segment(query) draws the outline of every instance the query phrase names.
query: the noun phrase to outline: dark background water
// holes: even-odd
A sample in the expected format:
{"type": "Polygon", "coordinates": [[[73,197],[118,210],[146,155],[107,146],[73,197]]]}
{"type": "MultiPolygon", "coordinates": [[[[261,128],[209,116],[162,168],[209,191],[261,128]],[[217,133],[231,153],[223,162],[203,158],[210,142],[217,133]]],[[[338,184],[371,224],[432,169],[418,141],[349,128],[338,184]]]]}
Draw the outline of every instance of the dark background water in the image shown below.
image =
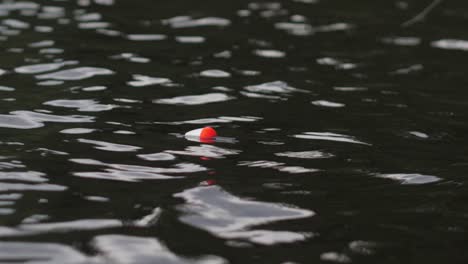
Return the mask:
{"type": "Polygon", "coordinates": [[[213,263],[466,263],[468,217],[467,190],[468,99],[466,65],[468,53],[468,4],[464,1],[445,1],[433,8],[424,21],[402,25],[429,5],[431,1],[326,1],[298,0],[270,2],[256,1],[117,0],[41,1],[1,1],[0,6],[0,157],[0,263],[213,263]],[[192,142],[182,137],[186,131],[209,125],[215,127],[221,137],[213,143],[192,142]]]}

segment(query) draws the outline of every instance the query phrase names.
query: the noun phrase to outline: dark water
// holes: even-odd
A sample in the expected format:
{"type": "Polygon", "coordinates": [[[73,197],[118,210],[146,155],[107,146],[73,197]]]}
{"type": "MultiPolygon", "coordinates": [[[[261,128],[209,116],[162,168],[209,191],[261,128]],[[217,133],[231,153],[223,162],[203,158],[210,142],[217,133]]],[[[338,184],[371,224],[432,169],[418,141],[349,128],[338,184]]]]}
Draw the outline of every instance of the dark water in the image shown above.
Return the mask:
{"type": "Polygon", "coordinates": [[[468,201],[468,135],[468,31],[468,4],[463,1],[446,1],[435,7],[424,22],[400,26],[427,6],[429,1],[392,1],[298,0],[271,2],[239,1],[65,0],[28,2],[3,0],[0,4],[0,145],[0,263],[443,263],[467,263],[468,201]],[[221,137],[214,143],[192,142],[183,137],[184,132],[209,125],[215,127],[221,137]]]}

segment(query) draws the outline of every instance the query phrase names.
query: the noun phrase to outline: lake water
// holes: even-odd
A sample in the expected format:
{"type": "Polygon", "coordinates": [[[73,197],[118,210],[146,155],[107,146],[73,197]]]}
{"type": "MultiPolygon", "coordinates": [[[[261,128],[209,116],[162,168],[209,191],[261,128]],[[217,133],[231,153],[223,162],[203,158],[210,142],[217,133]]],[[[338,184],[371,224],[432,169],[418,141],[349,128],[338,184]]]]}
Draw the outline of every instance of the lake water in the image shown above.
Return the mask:
{"type": "Polygon", "coordinates": [[[405,23],[428,5],[430,1],[396,1],[294,0],[282,1],[94,0],[0,1],[0,263],[136,263],[266,263],[270,264],[329,263],[467,263],[468,218],[468,77],[466,68],[468,56],[468,4],[463,1],[445,1],[431,9],[424,21],[405,23]],[[206,126],[213,126],[220,136],[213,142],[187,141],[183,133],[206,126]]]}

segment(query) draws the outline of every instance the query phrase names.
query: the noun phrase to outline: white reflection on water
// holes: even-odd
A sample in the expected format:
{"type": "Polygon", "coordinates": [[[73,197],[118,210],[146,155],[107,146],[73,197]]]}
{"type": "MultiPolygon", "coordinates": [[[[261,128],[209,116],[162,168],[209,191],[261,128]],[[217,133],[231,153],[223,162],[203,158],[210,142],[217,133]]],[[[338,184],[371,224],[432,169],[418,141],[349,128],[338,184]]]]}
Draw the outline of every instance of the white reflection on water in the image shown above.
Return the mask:
{"type": "Polygon", "coordinates": [[[442,40],[433,41],[431,44],[432,47],[443,49],[451,50],[455,50],[468,51],[468,41],[466,40],[452,39],[440,39],[442,40]]]}
{"type": "Polygon", "coordinates": [[[345,87],[339,86],[341,87],[333,87],[333,90],[343,92],[351,92],[366,91],[369,89],[365,87],[345,87]]]}
{"type": "Polygon", "coordinates": [[[345,107],[345,104],[341,103],[335,102],[324,100],[315,100],[317,101],[313,101],[310,103],[316,106],[326,107],[333,108],[340,108],[345,107]]]}
{"type": "Polygon", "coordinates": [[[65,222],[34,223],[24,223],[19,225],[15,227],[8,227],[0,226],[0,237],[5,237],[28,236],[41,234],[48,233],[63,233],[77,231],[93,230],[114,228],[123,227],[122,221],[114,219],[81,219],[65,222]]]}
{"type": "Polygon", "coordinates": [[[168,83],[172,81],[166,78],[153,77],[141,75],[135,74],[137,75],[133,75],[133,77],[135,80],[127,82],[128,85],[135,87],[140,87],[154,85],[168,83]]]}
{"type": "Polygon", "coordinates": [[[179,218],[181,222],[201,229],[210,232],[212,235],[227,239],[237,239],[246,240],[255,243],[268,245],[305,240],[310,234],[285,231],[255,230],[250,230],[251,227],[279,221],[305,218],[313,216],[315,213],[309,210],[289,207],[279,204],[246,200],[237,197],[225,191],[220,186],[204,186],[188,189],[173,196],[185,199],[186,203],[178,207],[182,214],[179,218]]]}
{"type": "Polygon", "coordinates": [[[281,30],[283,30],[292,35],[301,36],[305,36],[313,34],[312,26],[308,24],[304,23],[298,23],[284,22],[280,22],[275,24],[275,28],[281,30]]]}
{"type": "Polygon", "coordinates": [[[371,144],[360,141],[351,136],[341,134],[326,132],[304,132],[306,133],[293,135],[293,137],[303,139],[321,140],[330,141],[343,142],[359,144],[367,145],[371,145],[371,144]]]}
{"type": "Polygon", "coordinates": [[[151,61],[149,58],[139,56],[139,55],[132,53],[123,53],[115,55],[114,55],[109,58],[116,59],[121,59],[126,60],[131,62],[142,63],[147,63],[151,61]]]}
{"type": "Polygon", "coordinates": [[[283,30],[292,35],[301,36],[306,36],[321,32],[345,31],[353,28],[353,25],[346,23],[335,23],[327,25],[315,26],[305,23],[297,23],[302,22],[303,18],[295,16],[298,21],[290,22],[280,22],[275,24],[275,28],[278,29],[283,30]]]}
{"type": "Polygon", "coordinates": [[[100,104],[95,100],[91,99],[71,100],[63,99],[59,99],[57,100],[53,100],[42,103],[45,105],[54,106],[56,107],[75,108],[79,111],[84,112],[98,112],[111,110],[119,106],[111,104],[100,104]]]}
{"type": "Polygon", "coordinates": [[[303,151],[299,152],[283,152],[274,154],[277,156],[294,158],[307,159],[316,159],[329,158],[334,156],[333,154],[327,153],[320,151],[303,151]]]}
{"type": "Polygon", "coordinates": [[[161,99],[157,99],[153,101],[154,103],[159,104],[182,105],[199,105],[203,104],[221,102],[230,100],[235,98],[222,93],[209,93],[207,94],[187,96],[180,96],[171,98],[161,99]]]}
{"type": "Polygon", "coordinates": [[[149,154],[140,154],[136,156],[144,160],[151,161],[161,161],[174,160],[177,158],[173,155],[168,153],[153,153],[149,154]]]}
{"type": "Polygon", "coordinates": [[[254,54],[260,57],[269,58],[284,58],[286,55],[286,53],[282,51],[278,50],[274,50],[270,49],[266,50],[267,49],[258,49],[253,51],[254,54]]]}
{"type": "Polygon", "coordinates": [[[146,215],[140,219],[133,221],[133,225],[135,226],[142,227],[148,227],[154,225],[159,219],[162,212],[162,209],[158,207],[157,207],[153,209],[153,210],[150,214],[146,215]]]}
{"type": "Polygon", "coordinates": [[[141,147],[134,146],[121,144],[112,143],[103,141],[92,140],[80,138],[76,140],[78,141],[78,142],[91,144],[96,146],[94,148],[101,150],[109,151],[114,152],[132,152],[141,149],[141,147]]]}
{"type": "Polygon", "coordinates": [[[40,184],[36,184],[14,183],[10,183],[2,182],[0,185],[0,191],[4,192],[9,191],[63,191],[67,189],[67,187],[59,185],[42,183],[40,184]]]}
{"type": "Polygon", "coordinates": [[[318,64],[322,65],[333,66],[337,69],[348,70],[350,70],[356,68],[357,66],[356,64],[342,61],[334,58],[328,57],[324,57],[316,60],[318,64]]]}
{"type": "Polygon", "coordinates": [[[202,172],[208,169],[197,164],[189,163],[179,163],[167,168],[120,164],[108,164],[97,160],[89,159],[70,159],[71,162],[84,165],[90,165],[107,167],[103,171],[81,172],[74,172],[73,175],[75,176],[87,178],[102,179],[132,182],[137,182],[141,180],[181,179],[184,176],[175,176],[170,174],[180,174],[202,172]]]}
{"type": "Polygon", "coordinates": [[[293,174],[306,173],[310,173],[319,171],[318,169],[306,168],[299,166],[286,166],[285,163],[264,160],[260,160],[258,161],[242,161],[237,164],[240,166],[254,167],[263,168],[270,168],[283,172],[285,172],[293,174]]]}
{"type": "Polygon", "coordinates": [[[350,242],[348,245],[348,247],[353,253],[363,255],[370,255],[374,254],[378,245],[376,242],[370,241],[357,240],[350,242]]]}
{"type": "Polygon", "coordinates": [[[417,131],[409,131],[408,133],[418,138],[427,139],[429,138],[429,135],[425,133],[417,131]]]}
{"type": "Polygon", "coordinates": [[[192,27],[211,26],[223,27],[227,26],[231,24],[230,20],[224,18],[214,17],[208,17],[196,19],[193,19],[189,16],[179,16],[175,17],[163,20],[163,23],[168,25],[172,27],[173,28],[188,28],[192,27]]]}
{"type": "Polygon", "coordinates": [[[419,174],[413,173],[408,174],[402,173],[398,173],[396,174],[378,174],[375,176],[382,178],[390,179],[398,181],[405,185],[410,185],[425,184],[437,182],[442,180],[442,179],[436,176],[419,174]]]}
{"type": "Polygon", "coordinates": [[[48,114],[41,113],[28,111],[13,111],[8,115],[0,114],[0,127],[9,128],[25,129],[38,128],[44,126],[44,122],[70,123],[86,123],[94,121],[94,117],[73,115],[69,116],[64,116],[48,114]]]}
{"type": "Polygon", "coordinates": [[[73,65],[78,64],[78,61],[63,61],[65,62],[49,63],[43,64],[39,64],[23,66],[15,68],[15,72],[23,74],[32,74],[39,73],[56,70],[64,66],[69,65],[73,65]]]}
{"type": "Polygon", "coordinates": [[[72,69],[64,70],[47,74],[39,75],[35,78],[42,79],[67,80],[81,80],[85,79],[99,75],[109,75],[114,74],[114,72],[108,69],[103,68],[91,67],[80,67],[72,69]]]}
{"type": "Polygon", "coordinates": [[[348,256],[344,254],[337,252],[325,252],[320,255],[320,259],[323,261],[327,261],[337,263],[349,263],[351,262],[351,258],[348,256]]]}
{"type": "Polygon", "coordinates": [[[214,69],[209,69],[211,70],[207,70],[200,72],[200,76],[204,77],[219,78],[226,78],[231,76],[232,75],[228,72],[220,70],[214,69]]]}
{"type": "Polygon", "coordinates": [[[42,264],[62,264],[66,259],[68,264],[80,264],[91,263],[85,255],[68,246],[52,243],[36,243],[14,242],[0,242],[0,263],[19,263],[42,264]]]}
{"type": "Polygon", "coordinates": [[[156,238],[150,238],[111,234],[107,235],[96,236],[91,242],[91,244],[97,254],[94,256],[88,256],[69,246],[54,243],[0,242],[0,263],[19,263],[42,264],[115,264],[151,264],[155,263],[174,264],[220,264],[227,263],[227,261],[217,256],[209,255],[193,258],[180,257],[175,254],[156,238]]]}
{"type": "Polygon", "coordinates": [[[196,146],[190,146],[186,148],[186,149],[182,151],[178,150],[167,150],[164,152],[179,155],[198,156],[202,157],[217,158],[223,158],[228,155],[236,155],[242,152],[239,150],[225,148],[217,147],[217,146],[202,144],[204,145],[196,146]]]}
{"type": "Polygon", "coordinates": [[[243,88],[249,92],[255,93],[272,94],[287,94],[295,92],[309,93],[309,91],[292,87],[288,83],[281,81],[276,81],[272,82],[269,82],[256,85],[250,85],[243,88]]]}
{"type": "Polygon", "coordinates": [[[404,37],[395,36],[391,37],[387,37],[382,39],[382,43],[383,42],[387,44],[391,44],[401,46],[416,46],[420,44],[421,43],[421,39],[417,37],[404,37]]]}
{"type": "Polygon", "coordinates": [[[155,238],[148,238],[120,235],[103,235],[95,238],[92,242],[100,257],[107,263],[144,264],[156,263],[173,264],[187,264],[191,263],[196,264],[216,264],[227,263],[224,259],[214,256],[204,256],[194,259],[190,259],[178,256],[169,250],[165,245],[155,238]]]}
{"type": "Polygon", "coordinates": [[[69,129],[65,129],[60,131],[60,133],[67,134],[86,134],[91,133],[97,130],[93,129],[85,128],[71,128],[69,129]]]}
{"type": "Polygon", "coordinates": [[[23,172],[0,172],[0,180],[13,180],[17,181],[36,182],[36,183],[45,182],[49,180],[46,178],[44,173],[33,171],[25,171],[23,172]]]}
{"type": "Polygon", "coordinates": [[[134,41],[157,41],[167,39],[167,37],[166,35],[156,34],[129,34],[128,36],[127,34],[127,39],[134,41]]]}
{"type": "MultiPolygon", "coordinates": [[[[8,92],[15,91],[15,88],[4,86],[0,86],[0,91],[4,92],[8,92]]],[[[0,71],[0,76],[1,74],[1,69],[0,71]]]]}
{"type": "Polygon", "coordinates": [[[221,117],[213,118],[205,118],[192,120],[180,121],[158,122],[153,122],[156,124],[181,125],[182,124],[206,124],[221,123],[242,122],[253,122],[262,119],[261,117],[247,116],[234,117],[232,116],[219,116],[221,117]]]}
{"type": "Polygon", "coordinates": [[[191,44],[197,44],[202,43],[206,41],[205,37],[199,36],[177,36],[176,35],[175,40],[180,43],[191,44]]]}
{"type": "Polygon", "coordinates": [[[78,28],[83,29],[103,29],[107,28],[111,26],[111,24],[107,22],[83,22],[78,24],[78,28]]]}
{"type": "Polygon", "coordinates": [[[7,26],[11,28],[18,29],[26,29],[30,27],[29,23],[15,19],[4,19],[2,22],[2,24],[7,26]]]}
{"type": "Polygon", "coordinates": [[[121,227],[123,225],[120,220],[110,219],[83,219],[81,220],[75,220],[67,222],[45,223],[27,224],[23,224],[19,225],[17,229],[21,232],[31,234],[57,232],[67,232],[74,231],[91,230],[111,228],[121,227]]]}

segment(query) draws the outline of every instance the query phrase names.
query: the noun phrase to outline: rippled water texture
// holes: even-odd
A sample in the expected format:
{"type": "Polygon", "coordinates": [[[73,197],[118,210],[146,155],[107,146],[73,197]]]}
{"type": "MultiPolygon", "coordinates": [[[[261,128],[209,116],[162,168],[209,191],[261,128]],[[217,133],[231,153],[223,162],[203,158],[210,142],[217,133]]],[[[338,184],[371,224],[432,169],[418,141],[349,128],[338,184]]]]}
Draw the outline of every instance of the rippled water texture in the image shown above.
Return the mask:
{"type": "Polygon", "coordinates": [[[326,263],[452,263],[467,264],[468,200],[468,152],[468,79],[466,63],[468,58],[468,4],[464,1],[437,1],[424,20],[407,22],[432,1],[398,1],[292,0],[278,1],[98,0],[0,1],[0,263],[88,263],[105,264],[258,263],[273,264],[326,263]],[[219,138],[207,141],[184,137],[185,132],[206,126],[216,128],[219,138]]]}

